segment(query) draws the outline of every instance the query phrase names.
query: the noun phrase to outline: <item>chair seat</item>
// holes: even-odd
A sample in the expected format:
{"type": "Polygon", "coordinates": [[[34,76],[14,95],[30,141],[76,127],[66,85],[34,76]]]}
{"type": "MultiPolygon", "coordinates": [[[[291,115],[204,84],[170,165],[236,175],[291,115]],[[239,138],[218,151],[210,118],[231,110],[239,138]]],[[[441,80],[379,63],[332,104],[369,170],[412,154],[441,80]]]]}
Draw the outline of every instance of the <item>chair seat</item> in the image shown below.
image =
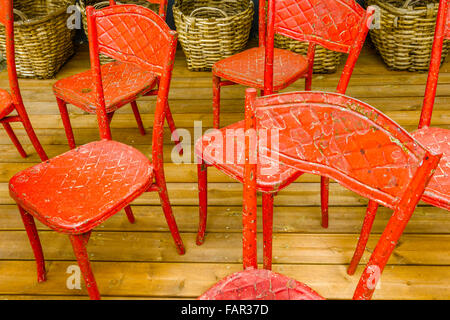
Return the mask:
{"type": "Polygon", "coordinates": [[[220,281],[205,293],[198,298],[201,300],[324,300],[324,298],[307,286],[295,280],[280,274],[264,269],[251,269],[235,273],[220,281]]]}
{"type": "MultiPolygon", "coordinates": [[[[222,146],[221,142],[225,140],[227,130],[237,130],[245,128],[245,122],[241,121],[223,128],[218,131],[222,136],[222,141],[217,141],[213,138],[214,133],[205,135],[196,142],[195,151],[197,155],[201,155],[201,158],[207,163],[216,167],[221,171],[235,179],[243,183],[244,175],[244,154],[245,150],[243,142],[235,144],[234,153],[234,161],[228,161],[234,163],[226,163],[225,159],[218,156],[220,153],[216,154],[214,150],[221,150],[222,146]]],[[[268,157],[259,157],[258,162],[257,190],[264,192],[275,192],[279,191],[297,179],[303,173],[291,167],[284,165],[269,155],[268,157]]],[[[260,136],[259,145],[266,145],[264,137],[260,136]]],[[[227,154],[223,151],[223,157],[227,154]]]]}
{"type": "MultiPolygon", "coordinates": [[[[153,73],[142,69],[134,64],[118,62],[112,62],[101,66],[102,81],[107,113],[113,112],[122,106],[132,101],[136,100],[139,96],[143,95],[154,88],[157,82],[157,76],[153,73]]],[[[57,97],[90,113],[96,113],[96,108],[95,83],[93,79],[92,70],[80,73],[58,81],[54,84],[53,88],[54,92],[57,97]]]]}
{"type": "MultiPolygon", "coordinates": [[[[213,69],[213,73],[220,77],[243,85],[260,89],[264,89],[264,78],[265,52],[264,48],[259,47],[257,48],[252,48],[224,59],[214,64],[213,69]]],[[[308,62],[306,58],[299,54],[286,50],[275,48],[274,53],[274,80],[273,78],[274,91],[278,91],[284,89],[297,80],[305,76],[308,70],[308,62]]]]}
{"type": "Polygon", "coordinates": [[[443,154],[439,164],[424,193],[422,200],[435,206],[448,210],[450,210],[450,130],[446,129],[430,127],[425,127],[412,133],[413,136],[426,147],[436,154],[443,154]]]}
{"type": "Polygon", "coordinates": [[[109,217],[122,209],[137,197],[148,189],[153,180],[153,167],[148,158],[137,150],[124,144],[112,141],[103,140],[87,144],[18,173],[10,180],[9,187],[11,197],[21,206],[40,221],[51,228],[64,233],[83,233],[89,231],[109,217]]]}
{"type": "Polygon", "coordinates": [[[8,91],[4,90],[5,89],[0,89],[0,119],[4,118],[5,117],[11,113],[14,109],[14,104],[11,96],[8,91]]]}

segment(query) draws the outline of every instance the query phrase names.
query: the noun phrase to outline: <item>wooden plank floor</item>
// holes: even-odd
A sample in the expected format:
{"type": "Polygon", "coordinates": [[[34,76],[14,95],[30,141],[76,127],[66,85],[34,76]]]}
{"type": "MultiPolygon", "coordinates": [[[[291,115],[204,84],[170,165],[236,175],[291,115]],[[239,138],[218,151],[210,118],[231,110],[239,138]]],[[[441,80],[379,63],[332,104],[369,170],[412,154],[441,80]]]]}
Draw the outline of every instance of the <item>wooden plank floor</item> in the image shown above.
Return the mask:
{"type": "MultiPolygon", "coordinates": [[[[221,278],[241,268],[241,210],[242,186],[214,169],[209,170],[209,219],[205,244],[199,248],[195,243],[198,210],[196,167],[192,164],[171,164],[170,154],[172,147],[169,135],[166,131],[165,166],[169,191],[175,214],[187,251],[185,256],[177,255],[155,193],[146,194],[134,202],[137,223],[130,226],[124,213],[119,213],[94,231],[88,248],[101,293],[104,298],[195,298],[221,278]]],[[[367,201],[333,183],[331,189],[330,228],[320,228],[319,186],[317,177],[305,175],[277,196],[274,218],[274,269],[308,284],[327,298],[350,299],[364,265],[359,268],[355,276],[347,276],[346,270],[355,246],[367,201]]],[[[38,285],[32,253],[16,207],[8,194],[7,182],[13,174],[38,162],[38,158],[21,126],[14,126],[29,155],[27,159],[21,159],[4,132],[0,134],[0,299],[87,299],[83,284],[81,290],[67,288],[67,267],[76,264],[68,238],[39,225],[48,272],[48,281],[38,285]]],[[[374,298],[379,299],[450,299],[450,216],[446,211],[422,205],[417,209],[389,263],[374,298]]],[[[388,71],[370,46],[366,47],[358,62],[347,93],[374,105],[411,131],[417,126],[427,74],[388,71]]],[[[193,132],[194,120],[203,120],[203,130],[212,127],[211,102],[211,76],[209,72],[192,73],[187,70],[183,54],[179,48],[170,95],[171,107],[177,126],[193,132]]],[[[20,80],[22,93],[33,124],[45,149],[51,157],[68,150],[63,128],[51,87],[55,80],[20,80]]],[[[133,145],[150,155],[151,134],[140,137],[130,107],[123,107],[111,122],[114,139],[133,145]]],[[[450,62],[442,67],[433,125],[450,128],[450,62]]],[[[243,118],[243,104],[244,88],[238,86],[223,89],[222,125],[226,125],[243,118]]],[[[78,145],[99,138],[95,116],[85,114],[78,109],[69,108],[78,145]]],[[[89,68],[87,48],[82,46],[77,54],[57,75],[58,79],[89,68]]],[[[375,223],[374,232],[362,261],[366,261],[390,215],[390,210],[381,209],[375,223]]],[[[340,72],[330,75],[315,75],[313,89],[334,91],[340,72]]],[[[154,98],[146,97],[139,101],[145,125],[150,128],[153,120],[154,98]]],[[[0,87],[8,88],[6,72],[1,72],[0,87]]],[[[289,90],[301,90],[304,84],[300,81],[289,90]]]]}

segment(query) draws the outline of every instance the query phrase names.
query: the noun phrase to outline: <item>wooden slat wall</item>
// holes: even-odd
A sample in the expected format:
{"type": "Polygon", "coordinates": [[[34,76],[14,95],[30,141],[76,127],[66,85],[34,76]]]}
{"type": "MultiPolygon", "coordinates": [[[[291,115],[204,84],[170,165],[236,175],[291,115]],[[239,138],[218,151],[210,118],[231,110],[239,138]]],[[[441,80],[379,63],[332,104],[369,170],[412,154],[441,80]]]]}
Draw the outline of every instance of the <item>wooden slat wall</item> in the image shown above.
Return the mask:
{"type": "MultiPolygon", "coordinates": [[[[192,164],[173,165],[170,158],[172,143],[166,130],[165,166],[171,202],[188,252],[183,256],[177,255],[160,208],[156,194],[146,194],[132,204],[138,221],[131,226],[122,212],[116,215],[95,230],[88,247],[102,296],[108,299],[195,298],[221,278],[241,268],[241,216],[242,186],[215,169],[209,169],[209,217],[206,242],[202,247],[195,246],[195,234],[198,222],[196,165],[192,164]]],[[[317,177],[306,175],[276,196],[274,220],[274,269],[308,284],[326,297],[336,299],[350,299],[363,265],[354,277],[345,273],[358,237],[367,201],[333,183],[331,189],[330,228],[320,228],[319,181],[317,177]]],[[[13,174],[38,162],[38,158],[20,125],[15,125],[16,131],[30,157],[21,159],[4,132],[0,134],[0,299],[87,299],[86,290],[67,290],[67,267],[76,263],[67,237],[52,231],[38,223],[48,270],[48,281],[38,285],[32,252],[16,207],[8,193],[8,181],[13,174]]],[[[450,217],[446,211],[421,204],[417,209],[385,271],[375,299],[450,299],[450,217]]],[[[388,71],[372,48],[368,47],[363,50],[347,93],[374,105],[411,131],[417,126],[427,74],[388,71]]],[[[211,74],[207,72],[192,73],[188,71],[180,48],[177,55],[170,97],[171,107],[177,126],[193,133],[194,121],[202,120],[204,131],[212,126],[211,103],[211,74]]],[[[20,80],[22,93],[33,124],[50,157],[68,150],[63,128],[51,87],[55,80],[20,80]]],[[[151,154],[151,132],[142,138],[138,132],[130,107],[123,107],[116,115],[112,123],[113,138],[133,145],[146,154],[151,154]]],[[[450,128],[450,62],[442,66],[433,125],[450,128]]],[[[222,103],[222,125],[230,124],[243,118],[243,86],[223,88],[222,103]]],[[[70,107],[77,143],[85,143],[98,138],[96,118],[70,107]]],[[[78,53],[57,75],[59,79],[89,68],[87,48],[82,46],[78,53]]],[[[367,260],[390,215],[390,210],[382,208],[379,212],[363,263],[367,260]]],[[[333,91],[340,76],[336,73],[331,75],[315,75],[313,89],[333,91]]],[[[145,125],[150,128],[153,120],[154,98],[145,97],[139,101],[145,125]]],[[[6,72],[1,72],[0,87],[8,87],[6,72]]],[[[302,90],[303,84],[300,80],[288,90],[302,90]]]]}

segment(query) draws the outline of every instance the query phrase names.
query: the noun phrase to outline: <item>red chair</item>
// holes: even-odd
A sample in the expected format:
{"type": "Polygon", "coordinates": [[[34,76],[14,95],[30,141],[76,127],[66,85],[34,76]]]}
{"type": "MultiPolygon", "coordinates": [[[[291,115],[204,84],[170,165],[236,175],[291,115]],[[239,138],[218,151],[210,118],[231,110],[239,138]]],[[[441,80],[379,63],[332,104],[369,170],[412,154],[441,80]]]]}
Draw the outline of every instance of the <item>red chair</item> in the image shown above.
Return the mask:
{"type": "Polygon", "coordinates": [[[16,70],[14,40],[14,27],[13,6],[12,0],[0,0],[0,23],[4,25],[6,38],[6,56],[9,82],[10,84],[10,93],[3,89],[0,89],[0,121],[8,135],[17,149],[21,156],[25,158],[27,155],[11,127],[10,123],[17,122],[22,122],[27,133],[34,147],[42,161],[48,160],[48,158],[39,141],[34,131],[23,103],[19,87],[16,70]],[[10,115],[15,110],[18,115],[10,115]]]}
{"type": "MultiPolygon", "coordinates": [[[[425,146],[435,153],[444,154],[436,170],[422,197],[423,201],[434,206],[450,211],[450,130],[441,128],[430,127],[433,108],[435,100],[444,39],[450,39],[450,17],[449,2],[446,0],[441,0],[438,15],[431,61],[423,106],[418,130],[412,132],[412,136],[425,146]]],[[[354,274],[366,247],[376,214],[379,205],[373,204],[368,210],[366,214],[361,232],[355,252],[348,269],[348,274],[354,274]]]]}
{"type": "MultiPolygon", "coordinates": [[[[115,111],[127,104],[130,103],[141,135],[145,135],[145,131],[136,101],[141,96],[157,96],[160,89],[160,77],[158,72],[153,72],[141,67],[137,64],[123,62],[129,54],[134,53],[126,49],[119,57],[116,61],[101,66],[100,72],[102,76],[99,80],[95,79],[95,73],[94,66],[91,64],[91,70],[74,75],[56,82],[53,87],[64,126],[69,145],[72,149],[76,147],[75,141],[67,108],[67,103],[71,104],[91,114],[95,114],[97,104],[95,90],[95,81],[101,81],[103,87],[102,98],[105,102],[108,119],[108,126],[112,119],[115,111]]],[[[166,118],[179,152],[182,153],[182,149],[170,109],[167,102],[165,113],[166,118]]],[[[165,19],[167,0],[147,0],[152,3],[160,3],[159,15],[165,19]]],[[[140,47],[131,36],[131,31],[128,31],[128,35],[123,38],[127,45],[140,47]]],[[[116,57],[117,53],[111,48],[105,48],[103,54],[110,57],[116,57]]],[[[117,36],[111,32],[111,39],[101,39],[106,42],[114,39],[117,36]]],[[[115,5],[115,0],[110,0],[110,5],[115,5]]],[[[152,35],[147,35],[148,41],[152,35]]]]}
{"type": "MultiPolygon", "coordinates": [[[[376,109],[360,101],[340,94],[319,92],[297,92],[257,98],[257,90],[248,88],[246,98],[246,124],[238,123],[246,131],[245,142],[245,165],[243,219],[243,253],[244,271],[230,276],[206,292],[200,299],[323,299],[306,285],[267,270],[257,270],[257,251],[256,226],[257,204],[256,200],[257,180],[257,168],[270,149],[271,161],[278,161],[302,171],[332,178],[351,190],[372,200],[392,208],[394,211],[361,277],[354,294],[353,299],[371,299],[377,283],[385,266],[439,162],[441,156],[430,152],[398,125],[376,109]],[[266,130],[270,130],[275,126],[279,131],[279,147],[261,145],[260,135],[266,130]]],[[[271,217],[263,217],[268,219],[263,222],[264,234],[264,245],[271,237],[271,217]]],[[[269,254],[264,246],[264,255],[269,254]]]]}
{"type": "MultiPolygon", "coordinates": [[[[235,82],[253,86],[259,89],[264,88],[264,94],[270,94],[283,88],[278,85],[281,76],[297,70],[293,65],[291,58],[301,59],[305,64],[305,68],[309,65],[307,73],[298,73],[306,78],[306,88],[310,90],[315,45],[319,44],[331,49],[349,54],[336,91],[345,94],[353,70],[368,32],[369,26],[372,20],[374,11],[371,7],[365,12],[354,0],[341,0],[331,1],[321,0],[315,1],[313,7],[310,1],[294,0],[275,1],[269,0],[269,7],[267,37],[268,41],[264,42],[265,36],[264,20],[260,20],[260,47],[248,50],[240,54],[221,61],[216,64],[213,73],[217,75],[218,69],[222,70],[221,77],[223,77],[225,70],[246,76],[252,79],[260,79],[256,82],[235,82]],[[273,49],[274,37],[275,32],[298,40],[310,42],[308,64],[305,58],[286,50],[273,49]],[[240,66],[242,61],[250,60],[245,65],[255,68],[253,52],[261,52],[262,57],[257,59],[258,73],[262,77],[247,74],[244,67],[240,66]],[[229,66],[237,67],[228,69],[223,66],[229,66]],[[240,61],[234,65],[233,61],[240,61]]],[[[198,171],[200,220],[197,241],[198,246],[203,243],[206,226],[207,214],[207,167],[213,165],[225,173],[241,182],[243,181],[243,165],[218,161],[212,157],[205,155],[203,151],[207,147],[197,142],[196,153],[199,160],[198,171]]],[[[258,191],[263,192],[263,209],[266,215],[272,216],[273,212],[274,195],[297,179],[303,172],[282,165],[277,175],[266,175],[259,172],[257,184],[258,191]]],[[[328,224],[328,179],[322,177],[321,185],[322,226],[326,228],[328,224]]],[[[218,86],[214,90],[215,94],[214,103],[215,114],[213,118],[218,119],[217,102],[218,86]]],[[[260,1],[260,16],[264,18],[264,7],[265,1],[260,1]]],[[[264,266],[270,269],[270,260],[264,266]]],[[[218,77],[214,75],[215,82],[219,81],[218,77]]],[[[232,82],[222,82],[226,86],[232,82]]],[[[215,122],[215,128],[218,128],[218,122],[215,122]]],[[[237,77],[232,79],[241,79],[237,77]]]]}
{"type": "Polygon", "coordinates": [[[163,128],[177,39],[176,33],[170,29],[161,18],[150,10],[136,5],[116,5],[95,12],[92,7],[87,7],[88,26],[90,38],[90,53],[95,79],[96,112],[100,126],[100,135],[102,140],[84,145],[17,174],[10,181],[10,195],[17,202],[37,261],[38,281],[45,281],[45,271],[43,254],[33,217],[55,230],[69,235],[77,259],[91,299],[99,299],[100,295],[90,265],[86,247],[92,229],[124,208],[130,222],[135,222],[129,203],[146,191],[158,191],[163,210],[179,254],[184,254],[185,250],[172,212],[165,181],[163,166],[163,128]],[[160,78],[153,130],[152,149],[153,163],[139,151],[131,147],[111,140],[111,136],[105,102],[102,95],[101,68],[98,53],[110,53],[114,58],[124,63],[135,64],[143,70],[158,74],[160,78]],[[131,36],[129,29],[134,31],[132,35],[136,42],[123,41],[131,36]],[[146,34],[152,34],[151,39],[147,38],[146,34]]]}

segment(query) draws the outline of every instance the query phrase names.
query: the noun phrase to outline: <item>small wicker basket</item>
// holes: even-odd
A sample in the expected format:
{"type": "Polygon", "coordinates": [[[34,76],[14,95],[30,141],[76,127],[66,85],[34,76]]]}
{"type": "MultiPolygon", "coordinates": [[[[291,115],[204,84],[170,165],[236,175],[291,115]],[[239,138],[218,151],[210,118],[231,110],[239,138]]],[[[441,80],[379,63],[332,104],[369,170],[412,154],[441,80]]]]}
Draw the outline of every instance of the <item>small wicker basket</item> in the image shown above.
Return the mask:
{"type": "Polygon", "coordinates": [[[192,71],[199,71],[210,70],[215,62],[233,55],[243,50],[247,44],[252,23],[254,10],[253,1],[249,0],[177,0],[173,8],[173,13],[176,27],[179,35],[179,39],[187,60],[188,69],[192,71]]]}
{"type": "MultiPolygon", "coordinates": [[[[82,19],[83,29],[85,33],[86,37],[88,37],[87,19],[86,12],[86,6],[93,6],[96,10],[101,9],[109,6],[110,5],[109,1],[101,0],[80,0],[77,4],[78,10],[80,11],[82,19]]],[[[134,4],[143,6],[148,8],[156,12],[160,11],[159,10],[159,4],[151,3],[145,0],[121,0],[116,2],[117,5],[123,4],[134,4]]],[[[109,63],[115,60],[111,58],[102,54],[99,56],[101,64],[109,63]]]]}
{"type": "MultiPolygon", "coordinates": [[[[74,4],[75,0],[14,0],[14,10],[16,22],[14,23],[15,37],[15,56],[17,72],[18,76],[22,78],[35,78],[46,79],[51,78],[58,72],[61,67],[74,53],[73,39],[75,32],[67,27],[67,21],[70,15],[67,11],[67,7],[74,4]]],[[[6,47],[5,30],[3,25],[0,25],[0,53],[5,56],[6,47]]]]}
{"type": "MultiPolygon", "coordinates": [[[[341,61],[342,53],[329,50],[319,45],[316,45],[314,64],[314,73],[335,73],[341,61]]],[[[298,41],[282,35],[276,34],[275,36],[274,43],[275,47],[292,51],[306,56],[308,51],[309,44],[306,42],[298,41]]]]}
{"type": "MultiPolygon", "coordinates": [[[[370,31],[371,39],[382,58],[389,68],[395,70],[420,71],[428,71],[432,48],[439,1],[433,0],[368,0],[368,5],[378,6],[379,14],[379,28],[374,28],[370,31]]],[[[447,55],[449,47],[449,42],[445,41],[443,49],[443,61],[447,55]]]]}

